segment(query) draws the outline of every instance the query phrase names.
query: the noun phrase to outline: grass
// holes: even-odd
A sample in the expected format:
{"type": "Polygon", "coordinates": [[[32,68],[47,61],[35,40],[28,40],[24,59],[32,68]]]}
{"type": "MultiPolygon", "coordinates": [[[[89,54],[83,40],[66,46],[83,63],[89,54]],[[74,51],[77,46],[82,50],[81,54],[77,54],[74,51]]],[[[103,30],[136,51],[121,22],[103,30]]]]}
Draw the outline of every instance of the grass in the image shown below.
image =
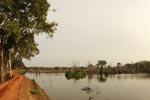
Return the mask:
{"type": "Polygon", "coordinates": [[[35,94],[39,94],[40,91],[37,89],[32,89],[30,92],[30,93],[35,94]]]}
{"type": "MultiPolygon", "coordinates": [[[[40,90],[38,89],[32,89],[30,92],[30,93],[35,94],[39,94],[40,90]]],[[[37,83],[36,83],[35,79],[31,79],[32,83],[37,87],[37,83]]]]}
{"type": "Polygon", "coordinates": [[[19,74],[24,75],[25,75],[26,71],[19,71],[19,74]]]}
{"type": "Polygon", "coordinates": [[[36,84],[36,83],[35,79],[31,79],[31,81],[32,81],[35,86],[36,84]]]}

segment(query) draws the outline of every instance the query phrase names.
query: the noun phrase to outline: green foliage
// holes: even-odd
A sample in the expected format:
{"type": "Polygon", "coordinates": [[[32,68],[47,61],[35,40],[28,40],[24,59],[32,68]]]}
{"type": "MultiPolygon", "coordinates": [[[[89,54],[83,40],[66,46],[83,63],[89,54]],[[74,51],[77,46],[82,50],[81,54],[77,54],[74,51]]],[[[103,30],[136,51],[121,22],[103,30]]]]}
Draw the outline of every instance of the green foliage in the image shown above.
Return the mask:
{"type": "Polygon", "coordinates": [[[104,60],[99,60],[97,64],[97,66],[101,66],[102,67],[106,65],[108,63],[104,60]]]}
{"type": "Polygon", "coordinates": [[[82,71],[79,71],[75,70],[73,71],[69,71],[65,73],[66,78],[69,79],[81,79],[86,77],[86,73],[82,71]]]}
{"type": "Polygon", "coordinates": [[[19,74],[24,75],[26,74],[26,71],[20,71],[19,74]]]}
{"type": "Polygon", "coordinates": [[[31,81],[32,81],[35,86],[36,84],[36,83],[35,79],[31,79],[31,81]]]}
{"type": "Polygon", "coordinates": [[[9,51],[10,48],[14,48],[14,55],[18,55],[22,58],[30,59],[30,57],[33,57],[39,53],[39,49],[37,48],[38,44],[36,43],[34,39],[35,35],[43,34],[44,33],[48,35],[50,37],[52,37],[56,29],[57,23],[53,22],[47,22],[47,12],[50,6],[50,4],[46,1],[48,0],[1,0],[0,3],[0,37],[4,38],[2,39],[0,39],[5,41],[4,46],[6,52],[9,51]]]}
{"type": "Polygon", "coordinates": [[[30,92],[30,93],[35,94],[39,94],[40,90],[36,89],[32,89],[30,92]]]}
{"type": "MultiPolygon", "coordinates": [[[[38,89],[32,89],[30,92],[33,94],[37,94],[41,91],[38,89]]],[[[35,86],[36,84],[37,86],[35,79],[31,79],[31,80],[35,86]]]]}
{"type": "Polygon", "coordinates": [[[14,58],[12,60],[12,69],[26,69],[26,68],[22,60],[14,58]]]}
{"type": "MultiPolygon", "coordinates": [[[[19,58],[21,61],[23,57],[24,58],[30,60],[31,57],[33,57],[39,53],[38,45],[35,40],[35,36],[36,36],[40,34],[46,34],[49,36],[47,37],[52,37],[56,29],[57,25],[57,23],[53,22],[48,22],[47,19],[47,13],[50,6],[50,5],[47,0],[0,0],[0,48],[1,56],[0,54],[1,59],[4,59],[4,61],[1,60],[0,63],[0,81],[3,80],[6,73],[4,73],[3,69],[5,69],[4,67],[8,65],[9,61],[11,61],[13,57],[14,58],[19,58]]],[[[5,72],[10,71],[11,69],[11,64],[9,64],[9,70],[8,68],[5,72]]]]}

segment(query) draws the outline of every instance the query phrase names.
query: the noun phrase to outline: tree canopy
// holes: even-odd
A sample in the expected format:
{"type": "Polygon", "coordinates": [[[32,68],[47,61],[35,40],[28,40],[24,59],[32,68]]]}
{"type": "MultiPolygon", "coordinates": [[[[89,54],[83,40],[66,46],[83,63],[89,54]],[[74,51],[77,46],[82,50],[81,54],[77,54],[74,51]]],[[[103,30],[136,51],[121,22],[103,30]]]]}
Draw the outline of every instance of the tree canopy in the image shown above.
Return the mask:
{"type": "Polygon", "coordinates": [[[104,60],[98,60],[97,65],[97,66],[101,66],[102,67],[106,65],[108,63],[104,60]]]}
{"type": "Polygon", "coordinates": [[[39,49],[37,48],[38,44],[35,41],[35,35],[43,34],[47,34],[50,37],[52,37],[56,29],[57,23],[53,22],[48,22],[46,18],[47,18],[47,13],[50,6],[50,4],[46,1],[48,0],[1,0],[0,3],[0,52],[1,56],[0,61],[0,72],[1,72],[0,76],[0,80],[5,80],[3,79],[5,76],[4,71],[5,67],[7,70],[11,70],[11,58],[14,57],[19,57],[20,59],[24,58],[29,59],[32,57],[33,57],[39,53],[39,49]]]}

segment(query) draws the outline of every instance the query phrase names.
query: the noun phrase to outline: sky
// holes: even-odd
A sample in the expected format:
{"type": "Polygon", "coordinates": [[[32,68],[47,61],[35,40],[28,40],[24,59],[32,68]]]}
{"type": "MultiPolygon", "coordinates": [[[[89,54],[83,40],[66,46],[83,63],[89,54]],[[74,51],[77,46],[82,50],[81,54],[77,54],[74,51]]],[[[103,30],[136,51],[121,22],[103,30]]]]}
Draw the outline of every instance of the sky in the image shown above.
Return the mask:
{"type": "Polygon", "coordinates": [[[70,66],[74,62],[79,64],[77,65],[83,66],[89,63],[96,64],[98,60],[106,60],[109,65],[114,65],[118,62],[124,63],[128,63],[135,62],[143,60],[150,60],[150,0],[47,0],[51,5],[51,9],[49,9],[47,20],[50,21],[56,21],[58,24],[57,30],[54,35],[53,39],[47,39],[47,35],[40,35],[35,38],[39,46],[40,54],[36,56],[29,61],[23,60],[26,66],[42,66],[46,67],[59,66],[70,66]],[[55,7],[56,12],[50,11],[55,7]]]}

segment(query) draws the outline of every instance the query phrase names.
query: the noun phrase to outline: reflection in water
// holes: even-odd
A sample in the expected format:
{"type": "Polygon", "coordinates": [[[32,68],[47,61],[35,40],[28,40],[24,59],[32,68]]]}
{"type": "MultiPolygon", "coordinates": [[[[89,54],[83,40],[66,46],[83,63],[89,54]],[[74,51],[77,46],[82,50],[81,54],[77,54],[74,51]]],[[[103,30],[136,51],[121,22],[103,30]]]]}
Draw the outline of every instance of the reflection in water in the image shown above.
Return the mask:
{"type": "Polygon", "coordinates": [[[35,73],[36,77],[40,76],[41,73],[36,73],[38,72],[35,73]]]}
{"type": "MultiPolygon", "coordinates": [[[[95,78],[99,81],[97,82],[106,82],[107,80],[107,78],[113,78],[111,79],[117,78],[119,80],[132,79],[130,80],[139,79],[143,80],[147,79],[145,80],[150,79],[150,74],[121,74],[111,75],[97,74],[97,78],[95,78]]],[[[88,75],[87,77],[89,82],[90,84],[90,82],[94,77],[93,76],[95,75],[88,75]]]]}
{"type": "Polygon", "coordinates": [[[110,75],[107,77],[112,78],[117,78],[119,80],[124,79],[122,80],[126,79],[130,79],[132,80],[136,79],[141,80],[145,80],[150,79],[150,74],[118,74],[114,75],[110,75]]]}
{"type": "Polygon", "coordinates": [[[49,97],[53,100],[150,100],[150,94],[149,96],[150,90],[150,75],[148,74],[129,74],[107,75],[88,75],[86,78],[77,80],[73,79],[70,80],[66,79],[65,74],[61,73],[62,74],[43,74],[45,73],[37,74],[36,73],[34,74],[28,73],[25,75],[31,79],[35,79],[38,84],[43,88],[49,97]]]}
{"type": "Polygon", "coordinates": [[[101,93],[99,88],[95,88],[95,89],[88,86],[81,89],[81,90],[85,91],[88,95],[89,96],[88,100],[95,100],[97,96],[101,93]]]}
{"type": "MultiPolygon", "coordinates": [[[[97,80],[100,82],[106,82],[108,75],[100,74],[96,74],[97,76],[97,80]]],[[[87,76],[89,84],[94,77],[93,76],[95,75],[92,74],[91,74],[87,75],[87,76]]],[[[71,78],[66,77],[69,81],[70,79],[71,78]]],[[[73,79],[76,80],[80,80],[78,79],[73,79]]]]}
{"type": "Polygon", "coordinates": [[[106,82],[107,78],[107,77],[102,74],[98,74],[97,76],[97,80],[100,82],[106,82]]]}

